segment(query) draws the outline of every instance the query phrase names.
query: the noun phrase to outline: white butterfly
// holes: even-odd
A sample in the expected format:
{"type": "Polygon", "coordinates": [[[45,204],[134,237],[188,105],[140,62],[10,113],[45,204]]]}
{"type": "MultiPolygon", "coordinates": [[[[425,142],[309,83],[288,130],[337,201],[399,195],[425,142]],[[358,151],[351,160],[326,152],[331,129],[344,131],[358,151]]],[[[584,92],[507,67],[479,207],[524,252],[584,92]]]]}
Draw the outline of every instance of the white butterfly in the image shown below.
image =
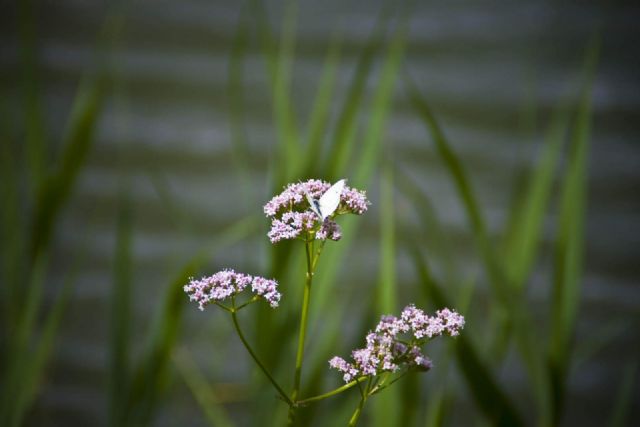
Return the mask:
{"type": "Polygon", "coordinates": [[[308,192],[305,191],[307,199],[313,212],[323,221],[335,212],[340,202],[340,197],[346,181],[342,179],[333,184],[318,200],[313,199],[308,192]]]}

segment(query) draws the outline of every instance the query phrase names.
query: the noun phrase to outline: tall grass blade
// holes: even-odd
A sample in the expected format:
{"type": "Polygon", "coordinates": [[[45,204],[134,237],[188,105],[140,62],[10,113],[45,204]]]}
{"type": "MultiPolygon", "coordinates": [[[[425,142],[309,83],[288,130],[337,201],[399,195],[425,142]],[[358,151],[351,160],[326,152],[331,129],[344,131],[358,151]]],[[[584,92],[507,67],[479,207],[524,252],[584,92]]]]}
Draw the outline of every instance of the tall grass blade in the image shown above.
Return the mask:
{"type": "Polygon", "coordinates": [[[280,146],[279,169],[287,172],[280,184],[285,184],[294,178],[294,166],[300,162],[299,138],[295,114],[291,100],[292,66],[293,62],[296,36],[297,8],[297,0],[287,0],[278,55],[276,79],[273,89],[275,121],[279,131],[280,146]]]}
{"type": "Polygon", "coordinates": [[[293,165],[300,161],[299,152],[299,138],[295,113],[292,106],[290,89],[292,77],[292,67],[296,37],[297,7],[297,0],[290,0],[286,2],[281,36],[279,46],[274,43],[266,11],[260,0],[253,0],[252,4],[258,27],[258,33],[263,45],[263,50],[270,79],[273,102],[273,112],[277,130],[276,160],[274,188],[278,189],[290,180],[293,174],[293,165]]]}
{"type": "MultiPolygon", "coordinates": [[[[393,192],[393,174],[389,162],[384,162],[383,171],[380,178],[380,236],[380,259],[377,289],[376,310],[377,314],[392,314],[397,312],[397,285],[395,252],[396,254],[395,220],[395,208],[393,192]]],[[[398,393],[388,392],[375,397],[372,409],[374,413],[372,426],[383,426],[391,419],[400,419],[400,402],[398,393]]]]}
{"type": "Polygon", "coordinates": [[[519,293],[515,293],[509,284],[503,267],[498,260],[494,249],[491,243],[485,223],[475,196],[462,164],[455,153],[426,101],[420,94],[407,75],[405,81],[408,95],[414,108],[425,124],[448,171],[461,199],[471,227],[477,247],[484,264],[492,291],[495,295],[498,303],[498,313],[505,322],[501,325],[503,329],[513,326],[516,340],[520,354],[525,364],[537,404],[540,425],[548,425],[551,417],[551,405],[548,391],[549,386],[543,363],[543,356],[537,341],[530,314],[519,293]]]}
{"type": "Polygon", "coordinates": [[[236,222],[221,232],[217,238],[191,258],[181,269],[165,290],[161,304],[155,315],[143,356],[133,371],[133,375],[125,411],[127,423],[131,425],[148,425],[151,421],[156,406],[167,385],[171,353],[175,345],[181,322],[183,309],[187,304],[182,288],[191,276],[195,275],[205,262],[209,260],[212,253],[245,237],[255,230],[256,218],[250,217],[236,222]]]}
{"type": "MultiPolygon", "coordinates": [[[[443,265],[444,279],[446,283],[457,283],[455,262],[455,258],[451,242],[445,232],[444,227],[441,221],[438,217],[435,207],[425,191],[421,189],[417,183],[405,172],[403,167],[395,167],[395,174],[398,190],[409,199],[412,205],[416,210],[423,224],[424,234],[424,244],[428,249],[432,259],[436,256],[438,257],[439,265],[443,265]]],[[[414,235],[415,231],[411,230],[407,232],[414,235]]]]}
{"type": "Polygon", "coordinates": [[[36,195],[44,180],[46,172],[47,152],[45,122],[43,115],[40,83],[41,79],[39,74],[37,52],[37,26],[33,0],[19,2],[18,9],[18,21],[21,47],[20,52],[23,68],[22,79],[25,113],[25,140],[27,163],[27,172],[32,196],[36,195]]]}
{"type": "Polygon", "coordinates": [[[424,123],[450,175],[462,202],[478,248],[486,268],[492,286],[501,303],[506,306],[509,299],[508,292],[501,268],[498,263],[491,245],[486,226],[470,182],[462,164],[445,135],[425,99],[410,79],[406,74],[405,83],[405,89],[414,109],[424,123]]]}
{"type": "Polygon", "coordinates": [[[186,349],[177,349],[173,354],[173,360],[178,372],[190,390],[204,414],[209,425],[219,427],[232,427],[235,426],[218,400],[213,390],[205,380],[205,376],[198,368],[190,354],[186,349]]]}
{"type": "MultiPolygon", "coordinates": [[[[25,229],[23,217],[20,213],[20,203],[17,170],[21,167],[16,162],[16,156],[13,149],[12,138],[5,123],[2,122],[2,139],[0,149],[0,211],[2,215],[0,219],[1,226],[0,245],[2,252],[2,278],[3,284],[0,288],[2,303],[2,317],[4,326],[0,331],[0,342],[4,348],[8,343],[10,331],[14,329],[21,305],[20,294],[21,281],[20,276],[24,266],[24,240],[25,229]]],[[[0,362],[5,362],[6,354],[0,354],[0,362]]]]}
{"type": "Polygon", "coordinates": [[[342,176],[351,156],[358,126],[358,115],[365,93],[366,83],[370,74],[376,57],[382,46],[389,17],[387,13],[381,12],[365,46],[361,52],[343,105],[338,117],[335,132],[328,156],[322,170],[328,172],[328,178],[335,180],[342,176]]]}
{"type": "Polygon", "coordinates": [[[331,102],[334,96],[337,70],[340,63],[340,47],[341,37],[337,31],[332,39],[324,61],[322,74],[315,98],[314,105],[309,119],[309,123],[307,131],[307,143],[305,150],[304,162],[302,168],[302,174],[311,177],[317,176],[321,164],[317,160],[321,158],[322,150],[322,143],[326,136],[326,131],[329,127],[329,123],[331,102]]]}
{"type": "Polygon", "coordinates": [[[513,231],[509,233],[506,252],[509,257],[509,262],[505,264],[511,284],[518,289],[522,289],[536,259],[543,223],[548,209],[550,197],[553,189],[553,178],[558,165],[569,122],[567,105],[561,105],[554,114],[555,116],[545,139],[542,156],[533,169],[525,193],[525,197],[515,214],[513,231]]]}
{"type": "Polygon", "coordinates": [[[374,96],[368,124],[359,156],[360,160],[359,167],[356,171],[353,181],[356,186],[362,186],[368,181],[377,162],[385,133],[386,125],[392,103],[393,94],[399,70],[404,57],[406,42],[406,34],[408,26],[405,16],[396,29],[386,53],[377,87],[374,96]]]}
{"type": "Polygon", "coordinates": [[[129,349],[130,339],[132,282],[131,278],[132,222],[132,211],[131,204],[128,194],[121,195],[117,219],[117,233],[114,260],[113,285],[111,294],[110,309],[109,354],[109,381],[108,385],[109,399],[109,426],[119,426],[125,422],[124,411],[129,375],[129,349]]]}
{"type": "MultiPolygon", "coordinates": [[[[382,148],[382,136],[392,100],[393,87],[403,55],[405,38],[404,26],[396,32],[396,33],[386,53],[383,64],[383,71],[380,76],[369,121],[369,128],[364,144],[363,153],[354,164],[354,177],[350,184],[357,188],[367,188],[375,167],[378,162],[382,148]]],[[[319,310],[310,314],[311,322],[315,321],[318,317],[316,313],[320,312],[330,300],[335,282],[335,277],[346,252],[350,247],[355,236],[356,228],[360,219],[349,217],[342,221],[343,237],[339,245],[332,246],[330,250],[323,252],[321,271],[316,281],[318,292],[314,298],[314,302],[319,310]]]]}
{"type": "Polygon", "coordinates": [[[245,114],[243,81],[244,77],[244,60],[247,49],[249,34],[249,28],[245,20],[245,12],[242,8],[231,50],[228,67],[227,88],[231,137],[234,162],[239,175],[244,194],[247,201],[247,207],[251,206],[251,200],[255,200],[255,193],[250,181],[250,155],[248,145],[247,127],[245,114]]]}
{"type": "Polygon", "coordinates": [[[32,356],[30,338],[35,334],[37,317],[42,305],[43,285],[48,264],[48,254],[42,251],[35,260],[28,279],[25,303],[15,325],[16,329],[10,337],[6,366],[4,374],[2,408],[0,414],[4,420],[0,424],[10,426],[17,426],[21,424],[26,410],[26,399],[29,389],[23,381],[31,368],[32,356]]]}
{"type": "Polygon", "coordinates": [[[52,176],[47,179],[39,192],[33,219],[30,250],[32,260],[36,257],[37,253],[48,244],[57,218],[60,210],[70,195],[80,172],[85,163],[87,155],[93,143],[93,136],[101,109],[104,103],[105,93],[105,81],[103,75],[92,78],[87,78],[81,84],[74,102],[64,146],[59,161],[59,167],[52,176]]]}
{"type": "Polygon", "coordinates": [[[623,372],[622,379],[614,402],[615,404],[611,416],[609,425],[612,427],[623,427],[628,425],[629,413],[632,407],[633,390],[633,386],[636,380],[636,376],[638,369],[638,359],[634,360],[634,361],[627,363],[623,372]]]}
{"type": "Polygon", "coordinates": [[[586,204],[588,173],[587,168],[591,122],[591,95],[600,46],[599,38],[595,36],[587,50],[586,69],[586,80],[578,107],[575,124],[572,130],[571,140],[561,194],[559,218],[559,230],[555,253],[555,265],[552,301],[553,301],[551,322],[553,326],[550,341],[549,365],[552,384],[554,422],[557,424],[562,417],[567,374],[572,352],[572,343],[580,298],[584,251],[584,225],[586,213],[586,204]]]}
{"type": "Polygon", "coordinates": [[[16,402],[16,406],[22,414],[31,406],[37,395],[44,373],[46,366],[54,347],[56,337],[59,330],[62,319],[68,306],[71,294],[76,284],[77,275],[80,266],[83,262],[84,244],[82,246],[75,257],[76,260],[67,274],[63,284],[56,297],[53,304],[44,320],[42,330],[38,337],[38,341],[32,354],[28,364],[28,368],[21,379],[25,392],[24,397],[20,402],[16,402]]]}
{"type": "MultiPolygon", "coordinates": [[[[521,415],[516,411],[515,407],[505,392],[501,387],[486,364],[481,359],[472,341],[467,338],[465,334],[461,334],[455,341],[455,350],[457,362],[477,406],[494,425],[505,426],[518,426],[523,425],[521,415]]],[[[421,282],[421,289],[425,292],[428,299],[432,301],[436,307],[446,307],[450,306],[442,288],[431,274],[429,267],[416,244],[412,250],[413,259],[421,282]]]]}

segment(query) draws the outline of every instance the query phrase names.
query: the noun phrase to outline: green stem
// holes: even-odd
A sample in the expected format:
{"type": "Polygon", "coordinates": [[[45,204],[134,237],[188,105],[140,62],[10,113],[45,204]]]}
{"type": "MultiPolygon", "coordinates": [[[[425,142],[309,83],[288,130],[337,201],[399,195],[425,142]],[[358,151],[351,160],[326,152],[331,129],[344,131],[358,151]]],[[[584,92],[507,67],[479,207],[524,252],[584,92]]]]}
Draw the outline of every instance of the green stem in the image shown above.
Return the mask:
{"type": "Polygon", "coordinates": [[[343,392],[351,388],[366,379],[368,377],[363,376],[340,387],[326,393],[308,398],[295,402],[293,403],[297,406],[303,406],[310,403],[328,398],[343,392]]]}
{"type": "Polygon", "coordinates": [[[267,377],[278,392],[280,396],[290,407],[293,403],[292,401],[278,384],[265,367],[254,352],[248,343],[243,334],[239,325],[237,317],[236,309],[235,308],[231,310],[231,314],[233,321],[234,326],[237,333],[245,347],[253,359],[267,377]]]}
{"type": "Polygon", "coordinates": [[[360,401],[358,406],[354,412],[349,422],[348,427],[352,427],[356,426],[360,416],[363,408],[366,401],[366,398],[362,398],[360,401]]]}
{"type": "Polygon", "coordinates": [[[235,307],[236,312],[237,311],[245,307],[246,306],[255,302],[260,298],[256,295],[249,300],[239,306],[235,307]]]}
{"type": "MultiPolygon", "coordinates": [[[[315,263],[312,259],[313,247],[313,241],[308,238],[305,242],[306,258],[307,268],[300,322],[300,329],[298,341],[294,380],[294,385],[290,400],[294,402],[297,400],[299,394],[304,353],[304,347],[306,335],[310,297],[313,274],[313,268],[315,263]]],[[[288,426],[293,425],[295,413],[295,407],[292,405],[289,410],[288,419],[288,426]]]]}
{"type": "Polygon", "coordinates": [[[349,422],[348,427],[355,427],[357,424],[365,404],[369,395],[371,385],[372,377],[369,377],[369,381],[368,381],[366,389],[361,394],[362,396],[360,401],[349,422]]]}

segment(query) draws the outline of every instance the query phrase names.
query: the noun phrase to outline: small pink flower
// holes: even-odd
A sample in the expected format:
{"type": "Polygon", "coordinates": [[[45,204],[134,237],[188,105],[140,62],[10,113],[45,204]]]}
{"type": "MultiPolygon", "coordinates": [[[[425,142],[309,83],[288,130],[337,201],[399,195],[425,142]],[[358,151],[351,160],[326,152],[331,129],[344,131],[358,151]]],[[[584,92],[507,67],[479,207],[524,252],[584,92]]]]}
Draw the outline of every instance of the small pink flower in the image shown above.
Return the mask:
{"type": "MultiPolygon", "coordinates": [[[[338,224],[329,217],[322,221],[312,210],[307,199],[307,194],[314,199],[318,199],[332,186],[328,182],[315,179],[311,179],[307,181],[287,185],[281,193],[273,197],[264,207],[264,213],[272,222],[268,237],[272,243],[303,237],[307,233],[311,233],[316,240],[340,240],[342,233],[338,224]]],[[[333,216],[337,216],[350,213],[360,215],[367,211],[369,203],[365,192],[345,186],[340,195],[340,202],[333,216]]]]}
{"type": "Polygon", "coordinates": [[[273,307],[277,307],[281,296],[277,289],[278,284],[275,280],[271,280],[258,276],[251,276],[246,274],[238,273],[230,269],[226,269],[207,277],[204,277],[198,280],[191,278],[189,283],[182,288],[192,301],[197,302],[200,310],[204,310],[204,307],[212,303],[222,301],[241,292],[250,285],[253,292],[262,297],[273,307]]]}
{"type": "Polygon", "coordinates": [[[421,352],[420,346],[430,339],[446,333],[451,336],[457,336],[465,325],[464,317],[452,310],[446,309],[439,310],[435,316],[429,316],[413,305],[408,305],[402,312],[400,318],[388,315],[383,316],[373,332],[369,332],[366,337],[366,347],[354,350],[352,354],[353,363],[349,363],[337,356],[330,360],[330,367],[342,371],[344,381],[349,382],[360,376],[374,376],[384,372],[395,372],[403,367],[412,368],[422,371],[429,371],[433,365],[431,360],[421,352]]]}

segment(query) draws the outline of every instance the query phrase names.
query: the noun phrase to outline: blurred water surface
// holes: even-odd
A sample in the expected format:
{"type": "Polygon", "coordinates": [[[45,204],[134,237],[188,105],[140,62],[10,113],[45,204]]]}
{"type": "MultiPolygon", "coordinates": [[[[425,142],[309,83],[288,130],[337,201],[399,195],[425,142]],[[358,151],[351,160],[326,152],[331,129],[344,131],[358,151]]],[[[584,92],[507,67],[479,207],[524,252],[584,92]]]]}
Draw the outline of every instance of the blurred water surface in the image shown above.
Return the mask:
{"type": "MultiPolygon", "coordinates": [[[[87,247],[73,301],[65,321],[48,383],[39,402],[33,422],[39,425],[102,425],[106,423],[105,391],[108,300],[111,286],[116,202],[125,189],[133,198],[135,311],[131,326],[136,342],[140,341],[169,274],[214,235],[238,218],[258,212],[272,194],[267,170],[280,167],[274,161],[275,134],[266,66],[255,33],[246,53],[243,78],[246,132],[250,156],[249,182],[254,198],[244,196],[241,177],[234,163],[229,120],[228,63],[242,8],[238,1],[139,1],[122,8],[123,26],[104,63],[114,80],[109,101],[100,123],[98,139],[55,239],[53,288],[83,243],[87,247]],[[175,210],[170,211],[157,190],[164,185],[170,191],[175,210]]],[[[593,129],[590,159],[585,275],[577,342],[583,341],[612,324],[614,340],[572,372],[566,425],[604,425],[625,363],[639,354],[640,264],[640,145],[640,92],[637,38],[640,9],[631,2],[514,2],[491,0],[485,1],[416,2],[411,14],[405,68],[424,92],[468,170],[493,233],[502,229],[513,183],[537,160],[542,132],[554,106],[577,91],[582,59],[589,37],[601,26],[603,37],[602,56],[594,88],[593,129]]],[[[60,135],[81,74],[95,65],[98,34],[112,8],[105,3],[68,1],[42,2],[36,8],[39,75],[47,127],[53,135],[60,135]]],[[[356,57],[363,48],[383,6],[381,2],[300,1],[292,90],[296,112],[301,119],[308,116],[330,40],[337,30],[343,42],[333,113],[334,118],[353,72],[356,57]]],[[[384,141],[385,151],[398,168],[415,178],[432,198],[459,257],[470,258],[464,276],[478,276],[470,232],[456,193],[420,121],[411,110],[399,80],[384,141]]],[[[0,18],[2,79],[3,107],[8,117],[19,116],[21,65],[17,12],[11,7],[0,18]]],[[[342,270],[345,284],[376,281],[375,270],[379,196],[376,179],[368,190],[373,203],[347,262],[356,267],[342,270]]],[[[194,310],[187,310],[186,330],[194,332],[184,339],[205,367],[213,351],[219,365],[242,351],[235,339],[223,347],[212,338],[228,325],[218,314],[210,314],[206,321],[194,310]]],[[[266,220],[260,223],[255,236],[216,252],[211,269],[232,266],[256,273],[264,271],[266,220]]],[[[157,425],[204,424],[185,389],[177,389],[163,408],[157,425]]],[[[546,263],[540,264],[530,287],[530,304],[546,308],[549,285],[546,263]]],[[[420,227],[407,200],[397,195],[398,222],[408,229],[420,227]]],[[[219,382],[233,382],[244,375],[247,367],[236,363],[214,373],[219,382]]],[[[503,377],[516,393],[524,386],[522,377],[507,365],[503,377]]],[[[279,28],[283,5],[268,1],[267,8],[274,28],[279,28]]],[[[413,277],[409,262],[399,253],[399,277],[413,277]]],[[[640,415],[639,399],[635,401],[631,420],[640,415]]],[[[553,233],[554,217],[549,217],[545,234],[553,233]]],[[[376,80],[371,78],[366,91],[372,94],[376,80]]],[[[255,24],[246,12],[243,22],[255,24]]],[[[59,141],[49,141],[52,153],[59,141]]]]}

